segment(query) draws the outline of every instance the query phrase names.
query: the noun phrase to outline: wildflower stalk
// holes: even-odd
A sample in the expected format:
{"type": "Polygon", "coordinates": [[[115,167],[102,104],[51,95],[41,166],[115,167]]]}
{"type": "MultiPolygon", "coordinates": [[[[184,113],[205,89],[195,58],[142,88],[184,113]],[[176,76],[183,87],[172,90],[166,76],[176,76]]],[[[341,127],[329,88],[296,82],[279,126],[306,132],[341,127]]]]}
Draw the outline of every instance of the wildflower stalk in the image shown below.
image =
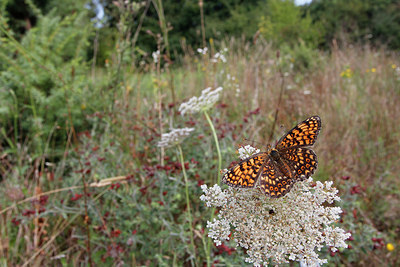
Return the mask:
{"type": "MultiPolygon", "coordinates": [[[[193,97],[188,101],[181,104],[179,108],[179,112],[183,115],[187,113],[192,114],[200,112],[203,112],[210,126],[215,142],[218,156],[217,181],[218,185],[220,182],[220,174],[219,172],[221,168],[222,159],[220,150],[219,143],[215,128],[207,112],[208,108],[209,109],[218,101],[220,93],[223,89],[222,87],[219,87],[214,90],[211,89],[211,86],[203,90],[200,97],[193,97]]],[[[210,239],[207,239],[207,243],[204,247],[207,261],[207,266],[211,266],[210,256],[211,252],[211,243],[210,239]]],[[[211,212],[211,220],[215,219],[214,218],[215,208],[213,208],[211,212]]],[[[205,46],[204,50],[200,49],[200,52],[204,55],[207,50],[205,46]]]]}
{"type": "MultiPolygon", "coordinates": [[[[215,142],[217,150],[218,158],[217,179],[217,183],[219,186],[220,182],[220,173],[222,161],[221,155],[218,138],[216,132],[215,128],[211,120],[209,115],[208,115],[207,111],[204,111],[204,114],[210,126],[215,142]]],[[[207,239],[207,247],[206,254],[207,262],[207,266],[211,266],[210,258],[211,250],[211,243],[212,243],[211,239],[207,239]]],[[[211,221],[213,221],[215,212],[215,207],[213,207],[211,211],[211,221]]]]}
{"type": "Polygon", "coordinates": [[[271,128],[270,136],[269,137],[268,142],[271,143],[274,132],[279,111],[281,102],[282,101],[282,97],[285,89],[284,85],[285,83],[285,79],[284,74],[283,74],[281,69],[279,69],[279,70],[281,77],[281,85],[279,97],[275,112],[274,118],[273,125],[271,128]]]}
{"type": "Polygon", "coordinates": [[[189,187],[187,175],[186,173],[184,161],[182,149],[180,145],[178,143],[177,147],[180,161],[184,178],[185,184],[185,191],[187,207],[188,218],[189,224],[190,234],[191,244],[195,261],[196,261],[196,254],[194,242],[194,238],[192,220],[193,222],[192,218],[190,205],[189,192],[189,187]]]}
{"type": "Polygon", "coordinates": [[[217,178],[218,176],[217,184],[220,184],[220,172],[222,164],[222,159],[219,144],[218,138],[216,132],[216,131],[212,122],[207,112],[208,111],[204,111],[204,114],[209,124],[212,131],[215,142],[216,147],[217,151],[218,159],[217,178]]]}

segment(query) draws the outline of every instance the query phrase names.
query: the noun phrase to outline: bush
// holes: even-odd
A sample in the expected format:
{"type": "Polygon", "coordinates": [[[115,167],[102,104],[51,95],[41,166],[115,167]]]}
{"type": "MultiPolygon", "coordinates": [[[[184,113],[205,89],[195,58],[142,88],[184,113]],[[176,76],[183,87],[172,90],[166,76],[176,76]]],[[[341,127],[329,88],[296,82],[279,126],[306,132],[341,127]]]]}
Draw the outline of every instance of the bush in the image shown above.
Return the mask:
{"type": "Polygon", "coordinates": [[[290,0],[270,0],[268,3],[268,11],[266,15],[262,17],[259,23],[259,29],[261,33],[266,39],[275,43],[279,46],[283,44],[295,45],[299,43],[300,39],[304,41],[306,45],[315,48],[322,42],[323,30],[318,23],[314,24],[310,16],[307,14],[303,17],[299,7],[295,6],[294,2],[290,0]]]}
{"type": "Polygon", "coordinates": [[[52,12],[45,16],[40,16],[37,26],[29,31],[19,42],[14,39],[12,32],[8,31],[2,42],[0,50],[0,56],[5,63],[1,65],[0,82],[0,106],[2,107],[0,115],[0,122],[2,129],[8,137],[12,137],[14,143],[23,142],[25,136],[32,136],[35,150],[43,152],[45,143],[49,140],[62,144],[65,140],[67,132],[75,128],[80,128],[85,124],[84,111],[92,93],[92,82],[87,78],[89,62],[87,62],[87,54],[88,40],[92,32],[91,24],[86,22],[89,20],[85,11],[61,18],[52,12]],[[81,25],[86,25],[83,29],[81,25]]]}

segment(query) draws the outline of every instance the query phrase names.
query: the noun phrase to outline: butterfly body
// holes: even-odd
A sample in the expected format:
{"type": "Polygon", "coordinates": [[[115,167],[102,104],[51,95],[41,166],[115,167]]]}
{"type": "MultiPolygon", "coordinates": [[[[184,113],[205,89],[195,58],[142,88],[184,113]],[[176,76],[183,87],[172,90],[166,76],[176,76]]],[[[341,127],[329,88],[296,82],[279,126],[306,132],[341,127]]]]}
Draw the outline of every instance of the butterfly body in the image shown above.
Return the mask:
{"type": "Polygon", "coordinates": [[[317,116],[313,116],[300,123],[291,130],[278,141],[275,148],[269,149],[265,152],[255,154],[243,160],[226,172],[222,178],[223,182],[233,187],[246,188],[253,187],[258,183],[265,194],[273,198],[281,197],[288,193],[293,185],[297,181],[301,181],[311,176],[315,171],[317,167],[317,158],[314,152],[308,147],[314,144],[321,128],[321,119],[317,116]]]}

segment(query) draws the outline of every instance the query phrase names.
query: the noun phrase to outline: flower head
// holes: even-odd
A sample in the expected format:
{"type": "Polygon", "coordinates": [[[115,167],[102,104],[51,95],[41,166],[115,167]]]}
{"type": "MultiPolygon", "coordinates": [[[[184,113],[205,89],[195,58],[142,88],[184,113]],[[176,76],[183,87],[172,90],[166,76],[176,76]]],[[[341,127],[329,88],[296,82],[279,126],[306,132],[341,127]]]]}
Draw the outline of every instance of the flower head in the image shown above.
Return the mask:
{"type": "Polygon", "coordinates": [[[313,178],[309,179],[303,182],[297,182],[285,197],[274,199],[266,197],[258,188],[248,189],[241,189],[229,188],[223,191],[217,184],[210,188],[205,185],[201,186],[204,193],[200,198],[209,206],[220,207],[218,218],[212,222],[208,222],[209,235],[217,245],[229,239],[230,233],[235,244],[246,249],[247,257],[245,261],[257,265],[268,265],[271,259],[276,264],[285,263],[290,260],[300,262],[307,265],[317,265],[328,262],[326,259],[320,259],[317,253],[323,246],[331,247],[334,252],[341,247],[347,248],[345,241],[351,235],[333,223],[340,218],[341,208],[325,204],[341,200],[337,195],[338,190],[332,186],[332,182],[322,183],[318,181],[312,186],[313,178]]]}
{"type": "Polygon", "coordinates": [[[220,94],[220,92],[224,89],[221,87],[219,87],[214,90],[211,90],[211,87],[205,88],[202,92],[200,97],[193,97],[187,102],[181,104],[179,108],[179,113],[180,111],[183,116],[185,113],[193,114],[198,112],[207,110],[211,107],[218,101],[220,94]]]}
{"type": "Polygon", "coordinates": [[[168,133],[166,133],[162,134],[162,137],[160,142],[158,142],[158,146],[161,147],[167,147],[176,145],[181,143],[194,129],[195,128],[181,128],[179,129],[173,129],[168,133]]]}
{"type": "Polygon", "coordinates": [[[215,63],[220,62],[226,63],[227,61],[225,56],[224,53],[228,51],[227,50],[225,47],[225,49],[221,51],[216,53],[211,60],[211,62],[215,63]]]}
{"type": "Polygon", "coordinates": [[[260,149],[255,148],[249,145],[244,146],[243,148],[243,146],[238,149],[239,157],[241,160],[245,159],[254,154],[260,152],[260,149]]]}
{"type": "Polygon", "coordinates": [[[160,57],[160,51],[158,50],[154,52],[153,51],[152,55],[154,63],[158,63],[158,61],[160,57]]]}
{"type": "Polygon", "coordinates": [[[394,245],[392,243],[388,243],[386,246],[387,250],[390,251],[390,252],[394,250],[394,245]]]}
{"type": "Polygon", "coordinates": [[[208,49],[209,48],[205,47],[202,49],[203,48],[199,48],[198,47],[197,52],[204,55],[207,54],[208,49]]]}

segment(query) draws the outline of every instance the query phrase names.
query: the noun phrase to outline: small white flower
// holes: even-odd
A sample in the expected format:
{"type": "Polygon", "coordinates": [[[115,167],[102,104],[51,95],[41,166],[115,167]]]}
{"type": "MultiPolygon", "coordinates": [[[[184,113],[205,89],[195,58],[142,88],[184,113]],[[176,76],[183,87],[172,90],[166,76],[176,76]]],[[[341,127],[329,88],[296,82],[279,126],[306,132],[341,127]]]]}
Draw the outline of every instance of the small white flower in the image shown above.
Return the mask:
{"type": "Polygon", "coordinates": [[[193,97],[187,102],[181,104],[179,108],[179,113],[180,111],[182,115],[186,114],[184,113],[193,114],[198,112],[207,110],[211,107],[218,101],[220,94],[220,92],[224,89],[221,87],[219,87],[214,90],[211,90],[211,87],[209,87],[205,89],[202,92],[200,97],[193,97]]]}
{"type": "MultiPolygon", "coordinates": [[[[333,187],[331,182],[317,182],[315,187],[310,186],[314,179],[310,178],[303,182],[297,182],[285,197],[274,199],[269,198],[257,188],[247,189],[237,189],[230,187],[226,190],[222,190],[217,184],[210,188],[205,185],[201,186],[204,193],[201,197],[208,207],[212,206],[219,207],[218,218],[212,222],[208,222],[209,235],[217,245],[226,240],[232,232],[233,242],[246,249],[247,257],[244,261],[256,265],[268,265],[272,262],[276,264],[286,263],[290,260],[300,262],[302,266],[318,266],[327,263],[327,259],[320,259],[317,253],[322,247],[327,246],[334,250],[341,247],[346,248],[345,240],[351,235],[339,227],[335,227],[335,222],[343,210],[324,204],[341,200],[337,195],[337,190],[333,187]]],[[[250,146],[246,146],[242,151],[253,150],[250,146]]]]}
{"type": "Polygon", "coordinates": [[[247,146],[241,147],[238,149],[239,157],[242,161],[243,160],[255,154],[260,152],[260,149],[255,148],[249,145],[245,145],[247,146]]]}
{"type": "Polygon", "coordinates": [[[211,58],[211,62],[216,63],[220,61],[224,63],[228,62],[227,61],[226,58],[223,53],[225,52],[223,51],[219,51],[221,52],[217,52],[216,55],[215,53],[212,59],[211,58]]]}
{"type": "Polygon", "coordinates": [[[204,55],[207,54],[208,48],[206,47],[202,48],[204,49],[199,48],[198,47],[197,52],[204,55]]]}
{"type": "Polygon", "coordinates": [[[209,188],[205,184],[201,186],[201,188],[205,194],[201,196],[200,195],[200,199],[205,202],[208,207],[209,207],[213,206],[220,207],[226,204],[227,198],[227,197],[224,191],[223,193],[221,189],[216,183],[213,187],[209,188]]]}
{"type": "Polygon", "coordinates": [[[168,133],[166,133],[162,134],[161,141],[157,143],[159,147],[167,147],[176,145],[181,143],[194,129],[195,128],[181,128],[179,129],[173,129],[168,133]]]}
{"type": "Polygon", "coordinates": [[[158,50],[154,52],[153,51],[152,55],[154,63],[158,63],[160,56],[160,51],[158,50]]]}
{"type": "Polygon", "coordinates": [[[209,237],[215,240],[216,247],[222,244],[222,241],[229,240],[230,228],[230,224],[228,220],[220,219],[222,220],[217,220],[214,218],[213,222],[207,222],[207,228],[211,230],[209,231],[208,235],[209,237]]]}

